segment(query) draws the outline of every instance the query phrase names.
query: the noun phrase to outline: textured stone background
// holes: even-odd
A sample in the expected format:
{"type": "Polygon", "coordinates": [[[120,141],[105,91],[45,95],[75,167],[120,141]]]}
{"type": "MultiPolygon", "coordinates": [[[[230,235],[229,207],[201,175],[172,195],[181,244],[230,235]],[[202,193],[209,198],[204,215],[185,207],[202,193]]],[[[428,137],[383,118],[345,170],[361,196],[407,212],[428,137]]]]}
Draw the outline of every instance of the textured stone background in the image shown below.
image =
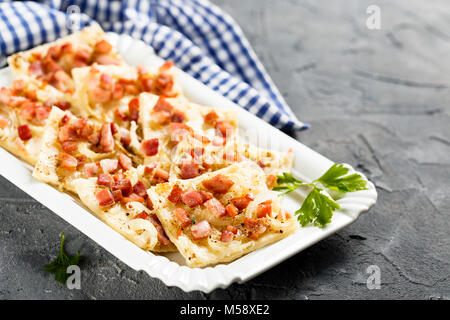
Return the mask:
{"type": "Polygon", "coordinates": [[[268,71],[299,118],[311,124],[311,129],[296,135],[300,141],[337,162],[347,162],[363,171],[376,184],[379,194],[378,205],[348,228],[304,251],[243,285],[233,285],[225,290],[218,290],[208,295],[197,292],[186,293],[176,288],[170,288],[141,272],[135,272],[43,206],[26,195],[4,179],[0,177],[0,298],[85,299],[159,299],[208,298],[349,299],[450,299],[450,197],[450,117],[449,98],[450,6],[447,1],[383,1],[343,0],[339,1],[295,0],[221,0],[216,2],[231,14],[241,25],[268,71]],[[69,290],[57,283],[42,269],[57,253],[58,235],[63,230],[68,238],[67,250],[72,253],[81,248],[85,258],[82,265],[82,290],[69,290]],[[365,27],[366,9],[371,3],[381,6],[382,29],[378,31],[370,31],[365,27]],[[368,265],[379,265],[382,285],[380,290],[368,290],[366,286],[368,265]]]}

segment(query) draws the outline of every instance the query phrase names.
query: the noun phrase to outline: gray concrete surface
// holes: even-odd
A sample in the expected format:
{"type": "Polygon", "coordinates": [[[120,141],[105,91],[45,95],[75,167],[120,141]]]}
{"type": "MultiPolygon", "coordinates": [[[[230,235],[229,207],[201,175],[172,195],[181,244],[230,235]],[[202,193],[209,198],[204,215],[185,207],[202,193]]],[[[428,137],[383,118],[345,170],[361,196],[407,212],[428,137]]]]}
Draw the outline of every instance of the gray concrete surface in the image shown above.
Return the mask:
{"type": "Polygon", "coordinates": [[[337,162],[347,162],[363,171],[376,184],[379,194],[378,204],[354,224],[275,267],[245,284],[217,290],[207,295],[198,292],[186,293],[176,288],[171,288],[141,272],[135,272],[88,238],[4,179],[0,177],[0,299],[178,299],[253,298],[274,299],[450,299],[450,293],[450,124],[449,92],[450,78],[450,4],[446,1],[378,1],[350,0],[333,1],[299,0],[221,0],[216,2],[231,14],[241,25],[265,66],[297,115],[312,126],[310,130],[296,134],[300,141],[337,162]],[[53,280],[42,268],[57,253],[58,235],[62,230],[66,233],[68,242],[67,250],[72,253],[79,249],[83,251],[82,276],[82,289],[70,291],[53,280]],[[381,7],[382,30],[372,31],[366,28],[366,7],[375,3],[381,7]],[[381,290],[368,290],[366,285],[368,265],[378,265],[381,271],[381,290]]]}

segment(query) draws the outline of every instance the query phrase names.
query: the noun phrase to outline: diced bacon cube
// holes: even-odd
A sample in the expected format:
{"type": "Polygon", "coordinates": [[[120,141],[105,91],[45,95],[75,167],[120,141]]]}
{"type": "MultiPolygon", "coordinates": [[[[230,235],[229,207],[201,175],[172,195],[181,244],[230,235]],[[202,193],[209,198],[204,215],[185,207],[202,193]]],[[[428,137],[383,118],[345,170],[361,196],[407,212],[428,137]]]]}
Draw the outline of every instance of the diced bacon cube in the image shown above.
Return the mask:
{"type": "Polygon", "coordinates": [[[100,142],[100,147],[101,145],[103,153],[108,153],[113,151],[114,149],[114,140],[111,129],[111,125],[109,124],[104,124],[101,129],[100,142]]]}
{"type": "Polygon", "coordinates": [[[36,104],[32,102],[28,101],[21,105],[20,112],[20,117],[25,120],[32,120],[35,116],[35,114],[36,104]]]}
{"type": "Polygon", "coordinates": [[[26,124],[18,127],[18,134],[20,139],[24,141],[26,141],[32,138],[32,133],[30,128],[28,124],[26,124]]]}
{"type": "Polygon", "coordinates": [[[153,79],[149,77],[142,77],[144,78],[140,79],[143,89],[146,92],[151,92],[153,88],[153,79]]]}
{"type": "Polygon", "coordinates": [[[143,152],[146,156],[153,156],[157,154],[158,153],[159,141],[157,138],[153,138],[155,139],[144,140],[141,145],[141,148],[143,152]]]}
{"type": "Polygon", "coordinates": [[[124,86],[125,93],[129,95],[134,95],[132,96],[138,95],[140,91],[136,84],[132,83],[134,84],[128,84],[124,86]]]}
{"type": "Polygon", "coordinates": [[[73,141],[67,141],[63,143],[62,144],[62,148],[65,152],[70,154],[77,150],[78,150],[78,143],[73,141]]]}
{"type": "Polygon", "coordinates": [[[142,181],[138,181],[133,187],[133,192],[139,196],[146,198],[147,196],[146,188],[142,181]]]}
{"type": "Polygon", "coordinates": [[[226,120],[221,120],[216,122],[216,129],[220,132],[221,136],[226,138],[232,134],[234,130],[234,128],[230,122],[226,120]]]}
{"type": "Polygon", "coordinates": [[[33,101],[37,101],[37,94],[36,90],[32,89],[30,89],[25,91],[25,97],[30,100],[33,101]]]}
{"type": "Polygon", "coordinates": [[[138,202],[143,203],[145,201],[144,197],[142,197],[134,193],[132,193],[125,197],[125,195],[122,200],[124,203],[133,202],[138,202]]]}
{"type": "Polygon", "coordinates": [[[100,40],[102,41],[97,42],[94,47],[95,52],[102,54],[106,54],[110,52],[112,50],[112,46],[109,42],[105,40],[100,40]]]}
{"type": "Polygon", "coordinates": [[[158,241],[163,245],[167,245],[171,243],[171,242],[167,236],[161,224],[161,223],[156,215],[157,214],[150,214],[146,219],[150,221],[155,227],[157,229],[157,233],[158,241]]]}
{"type": "Polygon", "coordinates": [[[156,79],[156,88],[158,92],[158,93],[165,94],[166,92],[170,92],[172,90],[174,82],[172,76],[168,74],[162,73],[163,74],[159,74],[156,79]]]}
{"type": "Polygon", "coordinates": [[[191,189],[184,192],[181,197],[182,202],[190,207],[194,207],[203,203],[203,201],[202,197],[199,192],[191,189]]]}
{"type": "Polygon", "coordinates": [[[247,236],[253,240],[257,240],[260,236],[262,234],[267,230],[267,226],[264,221],[252,219],[250,218],[245,218],[244,221],[244,226],[247,230],[247,236]]]}
{"type": "Polygon", "coordinates": [[[99,164],[98,166],[97,163],[88,163],[84,165],[84,172],[86,176],[90,177],[97,176],[100,170],[99,164]]]}
{"type": "Polygon", "coordinates": [[[118,126],[117,128],[116,124],[112,123],[110,123],[111,128],[111,132],[114,136],[117,132],[118,134],[118,126]]]}
{"type": "Polygon", "coordinates": [[[101,88],[106,89],[104,90],[112,91],[113,89],[114,82],[112,76],[108,74],[104,73],[103,72],[100,76],[100,84],[101,88]]]}
{"type": "Polygon", "coordinates": [[[182,208],[177,208],[174,210],[174,214],[177,221],[182,228],[184,228],[188,226],[192,223],[191,219],[188,213],[182,208]]]}
{"type": "Polygon", "coordinates": [[[118,169],[118,163],[119,163],[117,159],[103,159],[100,161],[100,165],[104,173],[110,173],[118,169]]]}
{"type": "Polygon", "coordinates": [[[47,54],[50,58],[56,61],[60,58],[61,54],[61,47],[57,45],[53,45],[55,46],[52,46],[48,49],[47,54]]]}
{"type": "Polygon", "coordinates": [[[183,162],[183,163],[181,166],[181,179],[190,179],[196,177],[200,175],[199,164],[198,164],[191,162],[183,162]]]}
{"type": "Polygon", "coordinates": [[[109,55],[105,54],[100,54],[96,56],[95,57],[95,62],[96,62],[101,65],[120,65],[120,60],[109,55]]]}
{"type": "Polygon", "coordinates": [[[75,57],[75,59],[86,63],[90,60],[91,56],[91,51],[87,49],[83,48],[79,48],[75,53],[74,59],[75,57]]]}
{"type": "Polygon", "coordinates": [[[132,185],[129,179],[120,179],[122,180],[118,180],[113,184],[112,189],[115,190],[119,190],[122,192],[123,196],[128,196],[132,191],[132,185]]]}
{"type": "Polygon", "coordinates": [[[138,98],[134,98],[130,100],[128,104],[129,113],[129,117],[131,121],[133,121],[137,122],[139,117],[139,100],[138,98]]]}
{"type": "Polygon", "coordinates": [[[119,157],[119,163],[123,170],[128,170],[132,168],[132,162],[131,158],[130,158],[124,154],[120,154],[119,157]]]}
{"type": "Polygon", "coordinates": [[[239,212],[239,210],[232,204],[228,204],[225,209],[226,209],[226,213],[231,217],[235,217],[239,212]]]}
{"type": "Polygon", "coordinates": [[[61,45],[61,54],[73,53],[72,52],[73,50],[72,49],[73,47],[71,43],[63,43],[65,44],[61,45]]]}
{"type": "Polygon", "coordinates": [[[174,108],[164,97],[160,96],[153,108],[153,111],[159,112],[160,111],[164,111],[169,113],[173,113],[172,112],[174,108]]]}
{"type": "Polygon", "coordinates": [[[204,180],[202,183],[205,188],[214,193],[223,194],[227,193],[230,188],[234,185],[234,182],[225,176],[221,174],[219,174],[208,180],[204,180]]]}
{"type": "Polygon", "coordinates": [[[203,202],[204,202],[213,198],[213,195],[211,193],[201,190],[198,191],[202,198],[203,202]]]}
{"type": "Polygon", "coordinates": [[[174,142],[180,142],[184,137],[193,133],[193,132],[192,128],[183,123],[177,123],[173,122],[169,124],[169,129],[171,136],[171,141],[174,142]]]}
{"type": "Polygon", "coordinates": [[[211,126],[215,126],[217,121],[219,117],[215,111],[213,110],[204,116],[204,123],[211,126]]]}
{"type": "Polygon", "coordinates": [[[270,216],[272,211],[272,202],[273,201],[269,200],[258,204],[256,212],[257,213],[257,217],[260,218],[268,216],[270,216]]]}
{"type": "Polygon", "coordinates": [[[115,203],[113,195],[109,189],[101,189],[103,190],[99,190],[96,194],[96,196],[99,206],[105,207],[106,206],[110,206],[114,204],[115,203]]]}
{"type": "Polygon", "coordinates": [[[191,229],[192,237],[196,240],[202,239],[208,237],[211,233],[211,227],[208,221],[207,220],[203,220],[191,226],[191,229]]]}
{"type": "Polygon", "coordinates": [[[152,164],[146,165],[144,169],[144,175],[145,175],[149,176],[148,175],[152,174],[157,165],[158,164],[154,163],[152,164]]]}
{"type": "Polygon", "coordinates": [[[29,72],[33,75],[37,77],[41,77],[45,74],[44,73],[43,67],[41,61],[33,61],[29,66],[29,72]]]}
{"type": "Polygon", "coordinates": [[[168,181],[169,177],[169,173],[166,171],[162,169],[157,167],[154,171],[154,179],[159,183],[168,181]]]}
{"type": "Polygon", "coordinates": [[[176,123],[180,123],[184,122],[185,118],[185,114],[181,111],[177,110],[175,110],[172,115],[171,118],[171,122],[176,123]]]}
{"type": "MultiPolygon", "coordinates": [[[[115,100],[119,100],[124,96],[124,92],[125,90],[123,85],[116,83],[113,90],[112,95],[112,99],[115,100]]],[[[127,119],[123,119],[121,120],[125,120],[127,119]]]]}
{"type": "Polygon", "coordinates": [[[237,197],[232,199],[231,202],[239,211],[244,210],[248,206],[250,202],[254,200],[254,199],[253,195],[249,194],[246,195],[241,197],[237,197]]]}
{"type": "Polygon", "coordinates": [[[147,219],[148,215],[149,216],[147,212],[144,211],[140,213],[135,216],[134,219],[147,219]]]}
{"type": "Polygon", "coordinates": [[[59,70],[55,72],[53,77],[52,84],[54,86],[59,90],[61,91],[65,91],[69,89],[70,85],[71,79],[70,75],[68,74],[63,70],[59,70]]]}
{"type": "Polygon", "coordinates": [[[128,116],[118,108],[117,107],[114,111],[114,113],[115,117],[121,120],[122,121],[126,121],[128,120],[128,116]]]}
{"type": "Polygon", "coordinates": [[[276,185],[277,181],[277,177],[274,175],[268,175],[266,178],[266,184],[269,189],[271,189],[276,185]]]}
{"type": "Polygon", "coordinates": [[[152,113],[152,117],[153,121],[154,121],[160,125],[163,125],[168,124],[171,118],[171,114],[167,112],[163,111],[157,111],[159,112],[154,112],[152,113]]]}
{"type": "Polygon", "coordinates": [[[71,107],[71,103],[67,101],[63,100],[59,100],[61,101],[56,102],[54,105],[64,111],[70,108],[71,107]]]}
{"type": "Polygon", "coordinates": [[[205,207],[213,214],[217,217],[223,217],[227,213],[225,208],[221,202],[215,198],[212,198],[204,203],[205,207]]]}
{"type": "Polygon", "coordinates": [[[122,192],[119,190],[113,190],[112,192],[113,198],[116,203],[121,202],[123,198],[122,192]]]}
{"type": "Polygon", "coordinates": [[[110,187],[114,184],[114,180],[113,179],[110,175],[102,173],[100,175],[99,173],[97,180],[97,184],[103,186],[110,187]]]}
{"type": "Polygon", "coordinates": [[[102,131],[97,131],[88,136],[88,140],[92,145],[96,145],[100,142],[101,132],[102,131]]]}
{"type": "Polygon", "coordinates": [[[75,128],[74,128],[69,124],[71,123],[66,123],[66,124],[60,127],[58,131],[58,138],[61,143],[63,143],[67,141],[76,141],[78,138],[78,134],[75,128]]]}
{"type": "Polygon", "coordinates": [[[35,109],[36,120],[41,123],[43,123],[48,117],[50,113],[50,111],[48,108],[41,106],[40,106],[35,109]]]}
{"type": "Polygon", "coordinates": [[[96,87],[91,88],[90,93],[92,98],[96,103],[100,103],[103,104],[109,102],[112,98],[112,90],[105,89],[99,86],[94,86],[96,87]]]}
{"type": "Polygon", "coordinates": [[[60,162],[59,166],[64,169],[71,171],[75,171],[77,167],[78,164],[78,160],[74,157],[66,153],[61,153],[60,156],[60,162]]]}
{"type": "Polygon", "coordinates": [[[168,197],[168,200],[176,204],[180,202],[182,198],[182,194],[183,192],[182,188],[177,185],[174,185],[171,191],[171,192],[168,197]]]}
{"type": "Polygon", "coordinates": [[[233,240],[234,236],[235,235],[231,232],[227,230],[223,230],[221,234],[221,241],[224,242],[231,242],[233,240]]]}
{"type": "Polygon", "coordinates": [[[161,73],[167,71],[173,67],[174,66],[174,62],[172,61],[166,61],[160,66],[158,71],[161,73]]]}
{"type": "Polygon", "coordinates": [[[119,133],[120,141],[123,145],[128,146],[131,142],[131,136],[130,131],[124,128],[119,128],[119,133]]]}
{"type": "Polygon", "coordinates": [[[227,230],[233,233],[233,234],[237,234],[238,230],[236,227],[230,225],[226,227],[226,231],[227,230]]]}

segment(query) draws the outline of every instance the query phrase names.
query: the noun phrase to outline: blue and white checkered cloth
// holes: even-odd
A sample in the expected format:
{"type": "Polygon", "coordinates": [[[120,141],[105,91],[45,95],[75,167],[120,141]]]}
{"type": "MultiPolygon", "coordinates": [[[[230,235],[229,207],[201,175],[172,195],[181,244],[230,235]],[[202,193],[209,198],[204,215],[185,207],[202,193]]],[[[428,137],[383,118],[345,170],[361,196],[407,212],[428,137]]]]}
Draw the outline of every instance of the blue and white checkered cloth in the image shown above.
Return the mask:
{"type": "Polygon", "coordinates": [[[145,42],[154,48],[155,52],[164,59],[174,61],[178,67],[239,105],[273,125],[284,130],[300,130],[308,127],[299,121],[287,105],[265,70],[237,23],[226,13],[206,0],[132,0],[128,1],[88,0],[47,0],[39,3],[30,1],[22,2],[0,2],[0,57],[4,58],[12,53],[30,48],[54,40],[71,32],[71,22],[80,21],[82,27],[96,20],[105,30],[128,34],[145,42]]]}

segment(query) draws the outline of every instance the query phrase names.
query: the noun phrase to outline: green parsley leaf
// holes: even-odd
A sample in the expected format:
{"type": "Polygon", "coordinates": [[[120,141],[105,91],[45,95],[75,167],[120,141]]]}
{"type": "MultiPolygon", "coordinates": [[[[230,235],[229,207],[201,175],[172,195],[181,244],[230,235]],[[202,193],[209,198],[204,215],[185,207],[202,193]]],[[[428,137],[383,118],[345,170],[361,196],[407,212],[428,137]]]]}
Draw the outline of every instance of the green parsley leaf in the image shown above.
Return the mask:
{"type": "Polygon", "coordinates": [[[340,208],[339,204],[325,194],[321,193],[322,189],[316,185],[320,183],[326,188],[333,190],[339,191],[344,193],[367,189],[367,182],[363,177],[356,173],[348,175],[349,169],[340,164],[333,164],[324,175],[310,183],[305,183],[297,179],[290,174],[285,172],[281,175],[277,176],[277,185],[272,190],[279,191],[281,195],[285,195],[295,190],[301,186],[310,186],[312,190],[305,199],[300,209],[294,212],[302,226],[312,223],[317,226],[323,228],[326,224],[330,222],[334,211],[340,208]]]}
{"type": "Polygon", "coordinates": [[[65,284],[69,276],[67,273],[67,268],[71,265],[78,265],[81,252],[79,250],[76,256],[68,256],[64,250],[64,246],[65,236],[63,232],[59,235],[62,237],[60,245],[59,256],[50,263],[45,266],[45,271],[46,271],[55,275],[55,280],[63,284],[65,284]]]}
{"type": "Polygon", "coordinates": [[[299,187],[306,184],[301,181],[293,177],[290,173],[285,172],[281,175],[277,175],[277,186],[275,186],[272,190],[281,192],[281,196],[289,193],[295,190],[299,187]]]}
{"type": "Polygon", "coordinates": [[[322,183],[323,186],[330,189],[346,193],[346,192],[350,192],[367,189],[367,181],[360,176],[360,175],[356,173],[347,176],[349,169],[345,167],[341,164],[334,164],[327,172],[315,181],[322,183]]]}
{"type": "Polygon", "coordinates": [[[192,224],[196,224],[196,220],[194,216],[191,216],[191,220],[192,224]]]}
{"type": "Polygon", "coordinates": [[[299,221],[302,226],[312,223],[316,226],[323,228],[327,223],[331,222],[331,218],[334,210],[336,210],[340,208],[339,204],[338,204],[329,197],[321,193],[319,188],[314,187],[308,195],[304,201],[300,209],[295,212],[299,221]]]}

